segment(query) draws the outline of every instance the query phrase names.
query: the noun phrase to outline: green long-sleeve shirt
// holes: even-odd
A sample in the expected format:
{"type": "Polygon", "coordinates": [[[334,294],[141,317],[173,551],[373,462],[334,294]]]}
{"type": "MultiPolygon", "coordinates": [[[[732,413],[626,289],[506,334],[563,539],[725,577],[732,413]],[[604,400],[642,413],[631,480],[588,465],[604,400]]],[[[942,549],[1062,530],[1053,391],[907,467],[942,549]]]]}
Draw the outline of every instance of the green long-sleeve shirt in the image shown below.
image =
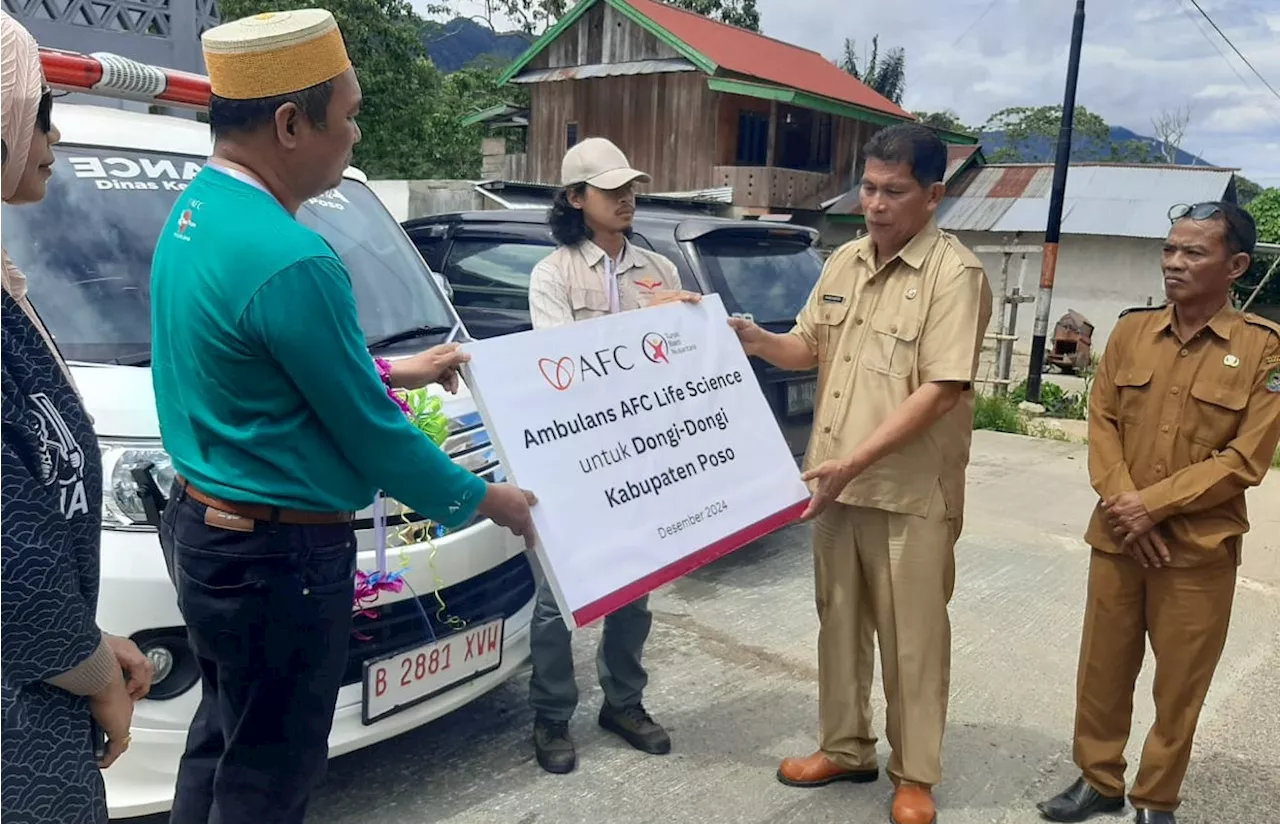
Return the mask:
{"type": "Polygon", "coordinates": [[[198,488],[229,500],[317,511],[353,511],[369,505],[379,487],[423,515],[450,527],[471,518],[487,490],[484,481],[454,462],[414,427],[387,396],[365,344],[347,269],[322,237],[296,221],[269,193],[206,166],[181,195],[155,246],[151,283],[153,383],[163,443],[177,470],[198,488]]]}

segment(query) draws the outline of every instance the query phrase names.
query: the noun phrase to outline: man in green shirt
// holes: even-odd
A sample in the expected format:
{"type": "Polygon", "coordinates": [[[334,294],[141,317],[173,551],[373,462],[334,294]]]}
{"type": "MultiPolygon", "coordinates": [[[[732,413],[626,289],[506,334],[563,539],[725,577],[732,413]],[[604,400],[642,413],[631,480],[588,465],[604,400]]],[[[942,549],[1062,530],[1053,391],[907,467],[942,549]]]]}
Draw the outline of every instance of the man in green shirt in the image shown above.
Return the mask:
{"type": "MultiPolygon", "coordinates": [[[[306,10],[255,16],[212,29],[202,37],[212,88],[210,123],[215,136],[214,155],[180,197],[157,242],[152,271],[153,378],[161,433],[179,476],[161,524],[161,541],[201,671],[203,692],[179,771],[171,820],[175,824],[303,821],[309,794],[327,765],[327,741],[346,660],[353,606],[356,547],[352,513],[369,505],[378,488],[446,527],[462,524],[478,512],[532,541],[531,495],[510,485],[490,485],[455,463],[414,427],[389,398],[365,343],[347,270],[323,238],[294,220],[301,204],[338,184],[361,132],[355,122],[362,96],[336,24],[328,11],[306,10]]],[[[450,379],[459,355],[446,349],[411,364],[401,378],[418,384],[450,379]]]]}

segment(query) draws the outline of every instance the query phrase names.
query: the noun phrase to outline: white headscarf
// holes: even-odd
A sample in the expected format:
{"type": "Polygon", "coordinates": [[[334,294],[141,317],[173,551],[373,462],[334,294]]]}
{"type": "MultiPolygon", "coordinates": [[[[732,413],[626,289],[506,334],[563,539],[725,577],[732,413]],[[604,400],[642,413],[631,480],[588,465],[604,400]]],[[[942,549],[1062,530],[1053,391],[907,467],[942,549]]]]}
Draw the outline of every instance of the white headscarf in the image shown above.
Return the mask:
{"type": "MultiPolygon", "coordinates": [[[[26,167],[40,102],[44,89],[44,77],[37,43],[27,30],[6,12],[0,11],[0,129],[7,151],[0,187],[5,203],[15,194],[26,167]]],[[[3,288],[26,313],[42,336],[68,381],[75,387],[71,374],[50,336],[27,298],[27,278],[4,250],[2,255],[3,288]]]]}

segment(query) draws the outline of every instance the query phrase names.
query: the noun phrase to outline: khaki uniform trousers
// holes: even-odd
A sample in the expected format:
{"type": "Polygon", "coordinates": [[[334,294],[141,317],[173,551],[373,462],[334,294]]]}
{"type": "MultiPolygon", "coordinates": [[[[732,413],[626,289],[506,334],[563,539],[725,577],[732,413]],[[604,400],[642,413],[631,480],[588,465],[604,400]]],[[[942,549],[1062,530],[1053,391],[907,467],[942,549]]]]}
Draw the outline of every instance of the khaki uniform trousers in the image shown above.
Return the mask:
{"type": "Polygon", "coordinates": [[[1134,807],[1173,812],[1180,803],[1180,788],[1187,770],[1199,715],[1225,644],[1236,583],[1237,553],[1223,548],[1194,567],[1145,568],[1130,556],[1093,550],[1091,560],[1077,682],[1077,706],[1074,739],[1074,759],[1087,782],[1104,795],[1120,798],[1126,791],[1124,750],[1130,735],[1135,684],[1144,659],[1147,637],[1155,657],[1154,696],[1156,719],[1146,739],[1137,776],[1129,797],[1134,807]]]}
{"type": "Polygon", "coordinates": [[[961,529],[960,518],[948,519],[939,487],[924,518],[877,509],[833,504],[814,523],[815,578],[819,619],[819,694],[821,751],[844,769],[868,768],[877,765],[870,700],[874,671],[874,636],[878,635],[887,708],[886,734],[892,750],[888,771],[893,778],[932,787],[941,780],[941,749],[948,705],[951,641],[948,608],[955,584],[954,546],[961,529]]]}

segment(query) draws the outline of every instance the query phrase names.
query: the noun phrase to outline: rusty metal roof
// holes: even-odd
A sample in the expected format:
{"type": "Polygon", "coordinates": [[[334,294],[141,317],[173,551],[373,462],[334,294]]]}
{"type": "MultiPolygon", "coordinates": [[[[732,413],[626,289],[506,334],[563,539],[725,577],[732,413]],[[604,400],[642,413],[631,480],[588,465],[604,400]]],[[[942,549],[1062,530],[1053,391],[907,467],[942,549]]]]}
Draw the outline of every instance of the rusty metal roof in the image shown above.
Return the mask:
{"type": "MultiPolygon", "coordinates": [[[[947,184],[977,156],[978,162],[982,161],[980,145],[948,145],[948,162],[943,182],[947,184]]],[[[827,215],[861,215],[859,188],[856,186],[848,192],[822,204],[827,215]]]]}
{"type": "MultiPolygon", "coordinates": [[[[1165,238],[1169,228],[1168,211],[1173,204],[1222,200],[1236,170],[1214,167],[1092,163],[1071,165],[1068,175],[1061,230],[1065,234],[1152,238],[1165,238]]],[[[938,225],[947,231],[1040,232],[1045,231],[1054,166],[1047,164],[1011,164],[971,168],[956,178],[938,211],[938,225]]]]}
{"type": "Polygon", "coordinates": [[[509,82],[519,84],[530,84],[591,78],[683,72],[691,72],[699,70],[694,64],[682,58],[673,58],[611,63],[594,64],[531,70],[522,73],[509,82]]]}

